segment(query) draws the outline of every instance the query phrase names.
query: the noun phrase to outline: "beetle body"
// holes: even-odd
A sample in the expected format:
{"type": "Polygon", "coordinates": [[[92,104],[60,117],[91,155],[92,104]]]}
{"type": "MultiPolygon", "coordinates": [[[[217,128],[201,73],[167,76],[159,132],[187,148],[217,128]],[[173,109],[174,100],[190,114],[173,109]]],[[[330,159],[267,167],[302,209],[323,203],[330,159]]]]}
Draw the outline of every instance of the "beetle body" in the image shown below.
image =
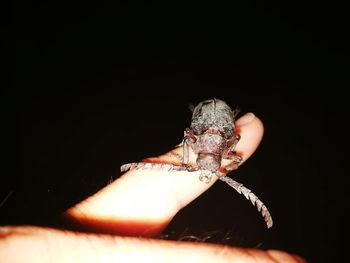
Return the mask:
{"type": "Polygon", "coordinates": [[[194,108],[190,128],[185,129],[182,143],[183,151],[182,160],[179,160],[179,164],[166,164],[156,160],[131,163],[125,164],[121,166],[121,171],[126,171],[130,169],[156,169],[170,171],[186,171],[191,172],[200,171],[199,179],[206,183],[210,182],[213,175],[215,175],[221,180],[225,182],[239,193],[244,195],[257,209],[263,216],[268,228],[272,227],[273,223],[272,218],[267,208],[251,190],[225,175],[235,169],[237,169],[242,159],[235,151],[235,148],[240,139],[240,135],[236,133],[235,120],[237,112],[232,110],[224,101],[217,99],[210,99],[201,102],[194,108]],[[196,166],[189,164],[189,151],[190,147],[196,155],[196,166]],[[231,163],[222,168],[222,159],[229,159],[231,163]]]}
{"type": "Polygon", "coordinates": [[[183,158],[183,164],[188,164],[188,151],[187,147],[191,147],[195,154],[197,154],[197,158],[196,162],[198,169],[202,171],[200,178],[202,181],[209,182],[211,179],[211,173],[218,172],[221,166],[221,162],[223,158],[233,160],[234,166],[231,168],[237,168],[238,164],[241,160],[240,156],[236,155],[234,149],[239,140],[240,136],[235,134],[235,125],[234,123],[236,114],[224,101],[217,99],[209,99],[201,102],[194,108],[190,128],[185,130],[183,145],[184,149],[183,158]]]}
{"type": "Polygon", "coordinates": [[[217,99],[210,99],[199,103],[193,110],[191,125],[190,127],[195,135],[200,135],[206,132],[211,129],[218,132],[223,136],[228,139],[233,137],[234,133],[235,126],[234,124],[236,113],[232,111],[230,107],[224,101],[217,99]]]}

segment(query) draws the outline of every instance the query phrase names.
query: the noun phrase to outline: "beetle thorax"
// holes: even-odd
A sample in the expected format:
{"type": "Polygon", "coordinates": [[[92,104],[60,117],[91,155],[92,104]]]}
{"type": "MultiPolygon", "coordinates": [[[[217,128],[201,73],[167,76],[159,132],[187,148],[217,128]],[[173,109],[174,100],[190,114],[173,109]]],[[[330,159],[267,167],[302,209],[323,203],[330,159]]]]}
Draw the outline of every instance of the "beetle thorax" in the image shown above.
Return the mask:
{"type": "Polygon", "coordinates": [[[221,136],[217,134],[204,134],[197,137],[197,141],[193,146],[194,153],[198,154],[197,161],[196,161],[199,168],[208,170],[214,172],[219,169],[221,165],[222,153],[227,147],[226,139],[221,136]]]}

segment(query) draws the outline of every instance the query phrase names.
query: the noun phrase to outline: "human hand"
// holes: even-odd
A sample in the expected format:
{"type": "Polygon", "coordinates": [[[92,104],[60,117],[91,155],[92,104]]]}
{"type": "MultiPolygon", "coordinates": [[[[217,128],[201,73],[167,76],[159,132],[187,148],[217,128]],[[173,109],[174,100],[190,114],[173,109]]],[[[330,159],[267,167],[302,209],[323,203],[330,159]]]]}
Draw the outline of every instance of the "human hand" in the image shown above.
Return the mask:
{"type": "MultiPolygon", "coordinates": [[[[299,257],[282,251],[232,247],[205,243],[197,243],[151,239],[162,232],[178,211],[184,207],[213,185],[217,178],[206,184],[199,181],[197,172],[168,172],[153,170],[133,170],[126,173],[94,195],[66,211],[65,216],[81,230],[88,230],[88,232],[64,230],[30,226],[9,226],[0,228],[0,262],[127,262],[202,262],[233,262],[237,263],[258,262],[280,262],[289,263],[306,262],[299,257]]],[[[237,120],[236,124],[240,131],[241,138],[236,150],[243,153],[243,163],[251,156],[258,146],[263,135],[263,127],[262,122],[251,114],[247,114],[237,120]]],[[[177,148],[156,159],[168,162],[174,162],[177,153],[181,154],[181,148],[177,148]]]]}

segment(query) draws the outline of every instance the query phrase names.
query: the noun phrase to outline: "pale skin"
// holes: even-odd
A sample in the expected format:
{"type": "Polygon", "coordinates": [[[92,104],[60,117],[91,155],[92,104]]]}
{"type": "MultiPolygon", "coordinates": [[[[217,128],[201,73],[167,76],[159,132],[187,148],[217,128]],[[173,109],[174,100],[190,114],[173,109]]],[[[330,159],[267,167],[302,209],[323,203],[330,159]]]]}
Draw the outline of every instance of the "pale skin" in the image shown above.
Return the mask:
{"type": "MultiPolygon", "coordinates": [[[[66,211],[65,216],[75,223],[76,227],[82,231],[61,230],[49,228],[29,226],[8,226],[0,228],[0,262],[51,262],[120,262],[129,263],[150,262],[154,263],[196,262],[270,263],[296,263],[305,262],[301,257],[277,250],[263,250],[219,245],[204,243],[160,240],[156,238],[178,212],[212,186],[217,179],[215,175],[208,185],[198,180],[198,172],[171,172],[152,170],[133,170],[124,174],[118,179],[87,199],[66,211]],[[93,233],[82,232],[88,230],[93,233]]],[[[243,163],[254,153],[262,138],[264,129],[261,120],[249,112],[237,120],[236,125],[240,130],[241,139],[236,148],[238,152],[242,153],[243,163]]],[[[182,150],[180,146],[171,151],[156,158],[166,162],[175,162],[182,150]]],[[[195,162],[193,151],[190,155],[190,162],[195,162]]]]}

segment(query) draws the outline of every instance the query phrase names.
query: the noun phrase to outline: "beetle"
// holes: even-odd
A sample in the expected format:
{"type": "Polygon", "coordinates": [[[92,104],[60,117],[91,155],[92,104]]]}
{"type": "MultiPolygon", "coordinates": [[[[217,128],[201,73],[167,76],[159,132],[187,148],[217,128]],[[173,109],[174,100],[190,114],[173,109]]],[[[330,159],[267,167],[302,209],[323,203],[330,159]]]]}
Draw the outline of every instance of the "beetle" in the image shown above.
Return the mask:
{"type": "Polygon", "coordinates": [[[240,139],[240,135],[235,133],[235,126],[234,122],[238,111],[232,111],[225,101],[213,98],[215,99],[206,100],[201,102],[194,108],[190,128],[185,129],[183,143],[183,157],[182,164],[188,164],[189,148],[190,146],[197,155],[196,163],[198,169],[201,170],[200,180],[207,183],[211,181],[211,176],[220,171],[222,158],[232,160],[232,163],[224,168],[227,172],[238,168],[239,164],[242,160],[241,156],[237,155],[235,151],[235,148],[240,139]]]}
{"type": "Polygon", "coordinates": [[[237,132],[235,125],[235,119],[239,110],[232,110],[226,102],[215,98],[202,101],[193,110],[190,127],[185,129],[183,139],[181,145],[183,149],[183,153],[179,164],[170,164],[158,163],[153,160],[152,162],[145,161],[141,162],[125,164],[121,166],[121,171],[124,172],[131,169],[158,169],[170,171],[190,171],[188,172],[200,171],[199,180],[205,183],[209,183],[215,174],[221,180],[225,182],[239,193],[244,195],[257,209],[262,215],[266,223],[268,228],[272,227],[273,221],[271,216],[267,208],[252,191],[226,175],[228,173],[238,168],[243,158],[236,153],[235,149],[241,137],[237,132]],[[189,165],[189,153],[190,147],[196,155],[196,165],[189,165]],[[231,160],[229,164],[223,167],[222,162],[223,159],[231,160]]]}

